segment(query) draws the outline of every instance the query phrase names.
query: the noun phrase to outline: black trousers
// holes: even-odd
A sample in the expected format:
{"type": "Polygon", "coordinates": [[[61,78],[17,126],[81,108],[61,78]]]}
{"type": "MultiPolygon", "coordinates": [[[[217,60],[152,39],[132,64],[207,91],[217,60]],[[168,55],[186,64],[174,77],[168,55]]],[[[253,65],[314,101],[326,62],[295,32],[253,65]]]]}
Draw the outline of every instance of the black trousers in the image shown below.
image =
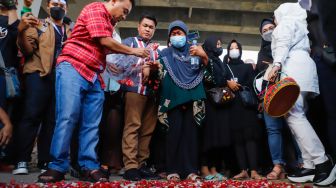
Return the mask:
{"type": "Polygon", "coordinates": [[[316,61],[317,68],[319,79],[319,81],[321,96],[325,110],[325,114],[327,126],[327,135],[330,146],[331,147],[333,156],[336,157],[336,136],[335,138],[336,132],[336,89],[335,85],[336,81],[336,68],[331,68],[330,66],[323,62],[316,61]]]}
{"type": "Polygon", "coordinates": [[[193,108],[191,103],[187,105],[177,107],[168,112],[168,120],[170,125],[166,136],[166,162],[167,174],[178,173],[182,178],[186,178],[190,173],[197,173],[198,171],[198,133],[198,128],[195,121],[193,117],[193,108]]]}
{"type": "Polygon", "coordinates": [[[54,74],[48,75],[45,77],[40,77],[39,72],[29,74],[25,75],[25,86],[26,86],[24,110],[23,116],[17,128],[17,134],[15,140],[16,140],[17,156],[16,158],[17,162],[22,161],[30,162],[31,158],[31,155],[35,142],[37,135],[38,137],[37,141],[38,151],[38,157],[39,163],[50,162],[50,156],[49,154],[50,150],[50,146],[55,124],[55,85],[54,74]]]}
{"type": "Polygon", "coordinates": [[[252,140],[248,140],[244,142],[235,143],[235,147],[236,155],[239,166],[241,170],[246,170],[248,169],[253,170],[257,170],[257,146],[256,141],[252,140]]]}

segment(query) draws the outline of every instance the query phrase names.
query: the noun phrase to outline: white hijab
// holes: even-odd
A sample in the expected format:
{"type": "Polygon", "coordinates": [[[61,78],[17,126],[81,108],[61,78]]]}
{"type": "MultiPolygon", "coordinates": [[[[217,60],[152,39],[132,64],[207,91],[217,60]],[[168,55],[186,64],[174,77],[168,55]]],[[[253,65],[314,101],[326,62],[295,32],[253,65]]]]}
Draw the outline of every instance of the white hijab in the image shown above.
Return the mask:
{"type": "Polygon", "coordinates": [[[285,4],[281,4],[274,12],[274,15],[279,25],[282,21],[292,21],[299,22],[306,25],[307,24],[306,17],[307,19],[307,15],[306,10],[303,9],[299,4],[300,3],[283,3],[285,4]]]}

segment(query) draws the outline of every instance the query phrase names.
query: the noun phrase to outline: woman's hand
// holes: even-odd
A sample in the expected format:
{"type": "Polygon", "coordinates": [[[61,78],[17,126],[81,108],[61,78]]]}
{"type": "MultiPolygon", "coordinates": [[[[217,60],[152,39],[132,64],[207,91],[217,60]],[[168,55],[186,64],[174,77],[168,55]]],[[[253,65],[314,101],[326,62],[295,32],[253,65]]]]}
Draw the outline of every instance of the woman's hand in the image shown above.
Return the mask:
{"type": "Polygon", "coordinates": [[[237,81],[232,80],[228,80],[227,83],[228,87],[232,90],[234,91],[238,91],[241,86],[241,85],[236,82],[237,81]]]}
{"type": "Polygon", "coordinates": [[[270,82],[274,82],[277,76],[279,71],[281,68],[278,66],[273,66],[269,74],[268,75],[268,79],[270,82]]]}
{"type": "Polygon", "coordinates": [[[207,65],[208,61],[208,57],[202,46],[191,46],[189,51],[190,55],[195,56],[199,56],[201,58],[204,65],[207,65]]]}

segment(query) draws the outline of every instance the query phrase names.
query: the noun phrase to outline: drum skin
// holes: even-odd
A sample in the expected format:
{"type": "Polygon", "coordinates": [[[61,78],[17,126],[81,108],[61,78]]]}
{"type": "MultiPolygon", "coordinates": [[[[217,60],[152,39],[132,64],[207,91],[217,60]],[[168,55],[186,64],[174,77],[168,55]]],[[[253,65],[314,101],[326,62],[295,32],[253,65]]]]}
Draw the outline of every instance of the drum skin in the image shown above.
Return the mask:
{"type": "Polygon", "coordinates": [[[268,114],[273,117],[280,117],[288,113],[288,111],[292,108],[300,94],[300,89],[298,85],[293,78],[287,77],[286,77],[281,80],[268,88],[264,98],[264,108],[267,114],[268,114]]]}

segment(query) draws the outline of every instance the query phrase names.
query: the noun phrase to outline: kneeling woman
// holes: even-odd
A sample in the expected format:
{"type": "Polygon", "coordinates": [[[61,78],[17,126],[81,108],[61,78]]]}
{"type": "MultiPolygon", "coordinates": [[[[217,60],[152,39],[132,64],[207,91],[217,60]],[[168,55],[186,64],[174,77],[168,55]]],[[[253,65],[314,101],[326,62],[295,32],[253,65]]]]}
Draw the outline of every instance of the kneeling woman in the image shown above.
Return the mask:
{"type": "Polygon", "coordinates": [[[207,56],[201,46],[192,46],[186,42],[187,40],[188,27],[182,21],[176,20],[169,25],[168,33],[170,46],[162,51],[160,61],[163,67],[163,79],[161,83],[160,94],[159,117],[160,122],[168,127],[166,138],[166,166],[168,180],[179,181],[180,177],[194,180],[200,177],[195,174],[198,172],[198,149],[198,127],[204,117],[204,103],[203,101],[206,97],[202,82],[203,74],[200,64],[197,69],[193,69],[191,65],[191,55],[199,56],[200,63],[206,64],[208,60],[207,56]]]}

